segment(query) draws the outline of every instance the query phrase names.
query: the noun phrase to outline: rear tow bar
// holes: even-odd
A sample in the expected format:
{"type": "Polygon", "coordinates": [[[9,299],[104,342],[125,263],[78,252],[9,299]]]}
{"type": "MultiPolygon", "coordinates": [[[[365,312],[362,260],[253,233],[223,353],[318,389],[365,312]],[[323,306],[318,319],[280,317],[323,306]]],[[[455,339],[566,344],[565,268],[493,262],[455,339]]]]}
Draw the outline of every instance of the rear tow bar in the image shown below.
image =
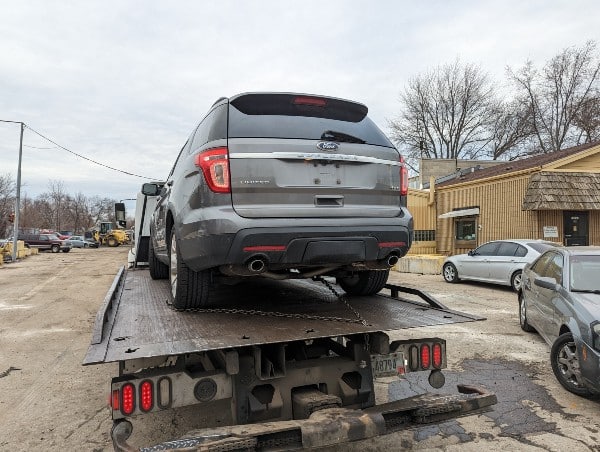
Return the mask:
{"type": "Polygon", "coordinates": [[[496,395],[476,386],[458,385],[459,394],[450,395],[427,393],[375,406],[362,410],[343,408],[326,408],[315,411],[306,419],[238,425],[197,430],[189,433],[182,439],[170,441],[137,450],[126,442],[133,430],[131,422],[125,420],[115,421],[111,434],[115,452],[148,452],[169,450],[202,451],[229,451],[305,449],[329,446],[381,436],[412,426],[437,422],[469,414],[485,411],[497,402],[496,395]]]}

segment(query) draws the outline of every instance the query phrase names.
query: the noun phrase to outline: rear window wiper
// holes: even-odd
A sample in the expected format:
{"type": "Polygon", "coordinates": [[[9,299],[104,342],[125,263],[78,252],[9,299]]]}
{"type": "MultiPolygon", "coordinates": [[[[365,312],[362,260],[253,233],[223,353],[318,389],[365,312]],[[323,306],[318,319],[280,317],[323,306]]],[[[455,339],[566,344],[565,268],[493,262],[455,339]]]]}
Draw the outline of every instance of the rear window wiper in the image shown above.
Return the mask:
{"type": "Polygon", "coordinates": [[[362,144],[366,144],[366,141],[354,136],[341,132],[326,130],[321,136],[321,140],[327,140],[339,142],[357,143],[362,144]]]}

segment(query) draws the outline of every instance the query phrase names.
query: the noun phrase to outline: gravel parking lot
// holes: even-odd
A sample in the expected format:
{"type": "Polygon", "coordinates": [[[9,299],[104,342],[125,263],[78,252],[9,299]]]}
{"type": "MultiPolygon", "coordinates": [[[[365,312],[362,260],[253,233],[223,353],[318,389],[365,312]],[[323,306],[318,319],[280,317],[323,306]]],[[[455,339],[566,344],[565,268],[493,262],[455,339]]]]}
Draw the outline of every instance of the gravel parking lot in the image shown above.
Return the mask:
{"type": "MultiPolygon", "coordinates": [[[[87,350],[95,315],[119,267],[126,262],[127,247],[93,249],[75,249],[68,253],[43,253],[0,268],[0,450],[42,450],[51,451],[82,450],[97,451],[112,450],[109,434],[112,423],[106,406],[110,378],[117,374],[117,364],[83,367],[81,363],[87,350]]],[[[554,378],[548,361],[549,349],[539,336],[522,332],[518,323],[516,295],[507,288],[470,283],[449,285],[440,276],[394,273],[392,282],[414,286],[428,292],[452,309],[465,311],[488,317],[486,321],[392,332],[392,339],[411,337],[440,336],[448,340],[449,367],[445,372],[447,384],[440,392],[454,392],[456,383],[479,383],[497,394],[499,402],[491,411],[414,429],[357,444],[342,446],[339,450],[369,451],[406,449],[439,451],[512,450],[537,451],[600,451],[600,398],[584,399],[566,392],[554,378]]],[[[150,416],[134,424],[133,444],[142,446],[179,436],[199,425],[203,416],[211,415],[183,408],[150,416]]],[[[406,380],[388,379],[377,382],[379,402],[430,390],[424,377],[406,380]]]]}

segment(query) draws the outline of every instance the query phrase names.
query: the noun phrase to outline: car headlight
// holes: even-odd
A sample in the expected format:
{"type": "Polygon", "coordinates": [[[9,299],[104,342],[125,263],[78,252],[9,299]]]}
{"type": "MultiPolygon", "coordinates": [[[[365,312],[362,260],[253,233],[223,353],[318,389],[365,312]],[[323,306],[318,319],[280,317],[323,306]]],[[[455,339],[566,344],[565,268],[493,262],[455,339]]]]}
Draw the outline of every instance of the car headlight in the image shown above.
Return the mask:
{"type": "Polygon", "coordinates": [[[600,321],[596,321],[591,324],[592,340],[592,344],[595,350],[599,351],[600,352],[600,321]]]}

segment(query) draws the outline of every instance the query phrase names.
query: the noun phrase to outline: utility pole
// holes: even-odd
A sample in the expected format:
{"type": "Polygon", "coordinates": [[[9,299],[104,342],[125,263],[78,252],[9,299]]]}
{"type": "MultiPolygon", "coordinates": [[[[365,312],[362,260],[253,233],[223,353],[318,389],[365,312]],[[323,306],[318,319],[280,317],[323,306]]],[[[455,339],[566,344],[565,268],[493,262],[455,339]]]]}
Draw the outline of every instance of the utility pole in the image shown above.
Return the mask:
{"type": "Polygon", "coordinates": [[[23,141],[23,137],[25,125],[23,122],[18,121],[0,120],[0,122],[20,124],[20,140],[19,151],[18,166],[16,188],[15,209],[15,213],[13,229],[12,259],[12,262],[16,262],[17,258],[17,246],[19,226],[20,202],[21,174],[22,153],[23,141]]]}

